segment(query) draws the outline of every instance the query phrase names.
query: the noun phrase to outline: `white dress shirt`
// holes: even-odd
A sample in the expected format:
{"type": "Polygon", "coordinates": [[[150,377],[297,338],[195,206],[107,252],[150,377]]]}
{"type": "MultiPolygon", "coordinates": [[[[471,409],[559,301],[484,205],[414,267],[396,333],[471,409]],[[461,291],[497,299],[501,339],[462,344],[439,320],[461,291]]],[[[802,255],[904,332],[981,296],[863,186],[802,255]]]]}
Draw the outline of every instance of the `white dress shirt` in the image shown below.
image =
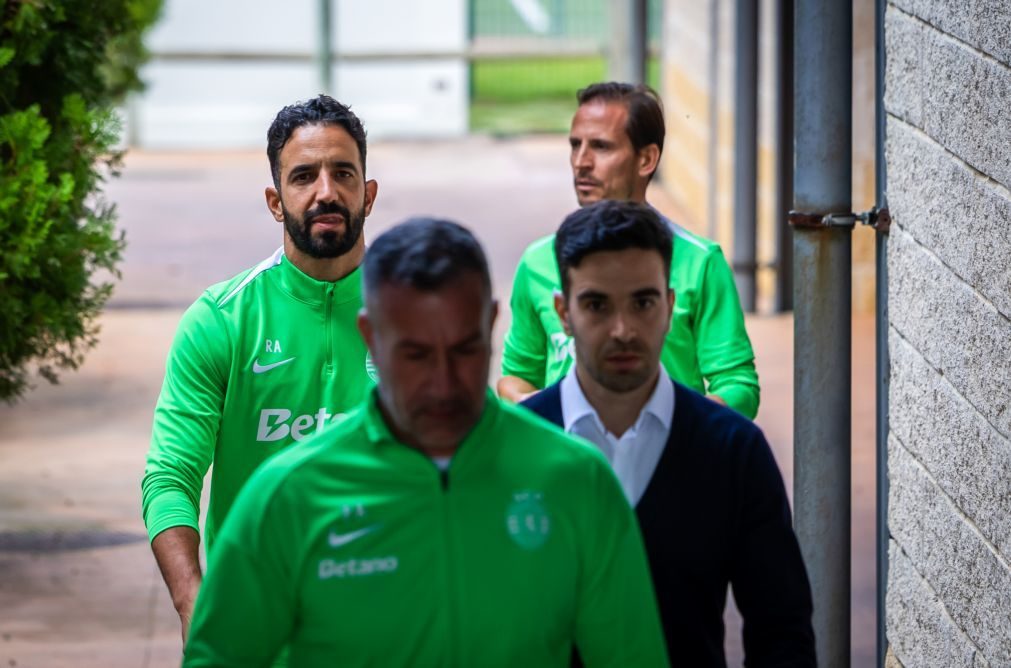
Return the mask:
{"type": "Polygon", "coordinates": [[[656,386],[635,422],[625,433],[618,438],[607,430],[582,390],[574,366],[560,384],[562,416],[565,431],[588,440],[598,446],[611,464],[630,504],[634,507],[641,498],[647,487],[669,437],[674,409],[674,388],[669,376],[661,365],[656,386]]]}

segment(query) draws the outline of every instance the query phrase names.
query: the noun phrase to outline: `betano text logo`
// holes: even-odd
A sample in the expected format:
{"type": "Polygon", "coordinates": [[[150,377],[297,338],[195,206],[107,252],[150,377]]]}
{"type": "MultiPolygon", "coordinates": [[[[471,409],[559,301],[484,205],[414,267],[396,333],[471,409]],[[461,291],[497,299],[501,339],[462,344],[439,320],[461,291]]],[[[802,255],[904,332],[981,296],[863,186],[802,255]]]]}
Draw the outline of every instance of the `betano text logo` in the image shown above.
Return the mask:
{"type": "Polygon", "coordinates": [[[333,559],[324,559],[319,562],[318,576],[321,581],[332,578],[360,577],[384,573],[391,573],[396,571],[399,565],[397,556],[389,556],[384,558],[358,559],[350,559],[339,562],[333,559]]]}
{"type": "Polygon", "coordinates": [[[328,421],[335,422],[344,417],[343,413],[331,414],[325,407],[320,409],[314,414],[299,415],[293,419],[291,410],[281,408],[265,409],[261,410],[256,438],[257,442],[274,442],[282,440],[290,436],[294,441],[300,441],[315,433],[319,433],[326,425],[328,421]]]}

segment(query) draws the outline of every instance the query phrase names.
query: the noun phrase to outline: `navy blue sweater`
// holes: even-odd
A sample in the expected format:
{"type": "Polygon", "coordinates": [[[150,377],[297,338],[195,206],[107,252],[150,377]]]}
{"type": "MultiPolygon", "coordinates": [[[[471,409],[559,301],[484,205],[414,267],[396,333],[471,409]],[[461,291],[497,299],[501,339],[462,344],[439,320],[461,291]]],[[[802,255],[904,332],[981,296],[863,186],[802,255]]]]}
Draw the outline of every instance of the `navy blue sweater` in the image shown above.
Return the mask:
{"type": "MultiPolygon", "coordinates": [[[[747,667],[816,666],[810,586],[792,525],[784,484],[770,448],[761,430],[753,422],[675,382],[675,405],[670,438],[636,510],[645,543],[671,661],[676,666],[725,667],[723,617],[728,585],[732,586],[736,602],[744,620],[743,641],[747,667]]],[[[556,425],[563,426],[560,386],[556,383],[521,404],[556,425]]]]}

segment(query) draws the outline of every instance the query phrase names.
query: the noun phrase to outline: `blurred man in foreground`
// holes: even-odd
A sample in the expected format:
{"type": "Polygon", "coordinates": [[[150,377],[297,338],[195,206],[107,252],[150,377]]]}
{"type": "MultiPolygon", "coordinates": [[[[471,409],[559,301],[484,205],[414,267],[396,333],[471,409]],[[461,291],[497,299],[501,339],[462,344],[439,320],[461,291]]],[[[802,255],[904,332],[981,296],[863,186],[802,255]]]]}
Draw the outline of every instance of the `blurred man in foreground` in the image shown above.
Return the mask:
{"type": "Polygon", "coordinates": [[[500,403],[487,389],[492,329],[496,314],[485,255],[473,236],[457,224],[423,219],[407,222],[378,237],[364,259],[364,307],[358,323],[378,370],[379,386],[361,407],[303,447],[283,452],[260,468],[243,490],[219,539],[197,606],[184,666],[261,666],[287,644],[290,666],[568,666],[574,645],[588,666],[664,666],[667,662],[647,564],[634,516],[603,456],[588,444],[573,440],[521,409],[500,403]]]}
{"type": "MultiPolygon", "coordinates": [[[[670,286],[678,296],[672,318],[670,331],[660,359],[673,379],[753,419],[759,406],[759,387],[751,343],[748,337],[733,277],[718,245],[665,220],[673,234],[674,268],[670,276],[670,286]]],[[[570,159],[578,205],[585,206],[604,199],[645,203],[647,187],[659,163],[665,136],[664,116],[658,95],[646,86],[610,82],[594,84],[580,91],[569,137],[570,159]]],[[[555,314],[554,295],[561,285],[553,250],[553,235],[531,243],[525,252],[516,271],[511,299],[512,323],[505,339],[499,395],[516,402],[563,377],[573,364],[572,343],[555,314]]]]}
{"type": "Polygon", "coordinates": [[[780,473],[761,429],[743,417],[671,379],[660,361],[677,295],[670,290],[671,232],[651,208],[630,202],[604,201],[571,213],[555,235],[555,251],[561,274],[562,293],[556,297],[557,314],[576,347],[576,366],[559,382],[526,400],[523,405],[571,433],[595,443],[611,462],[629,501],[634,505],[646,545],[669,651],[674,665],[725,667],[723,615],[729,583],[744,621],[743,638],[747,667],[815,667],[811,594],[780,473]]]}

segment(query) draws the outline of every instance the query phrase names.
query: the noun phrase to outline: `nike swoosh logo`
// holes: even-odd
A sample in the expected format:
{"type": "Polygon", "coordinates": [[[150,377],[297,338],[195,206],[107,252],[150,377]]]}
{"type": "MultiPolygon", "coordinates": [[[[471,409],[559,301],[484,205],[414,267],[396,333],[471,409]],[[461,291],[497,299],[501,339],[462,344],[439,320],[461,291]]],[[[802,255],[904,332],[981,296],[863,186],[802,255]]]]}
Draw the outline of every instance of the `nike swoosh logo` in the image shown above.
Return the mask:
{"type": "Polygon", "coordinates": [[[293,361],[296,357],[292,357],[278,362],[265,365],[260,365],[257,359],[254,362],[252,369],[255,374],[260,374],[293,361]]]}
{"type": "Polygon", "coordinates": [[[372,532],[378,528],[378,525],[373,525],[352,532],[341,534],[336,533],[331,530],[328,537],[328,542],[331,547],[336,548],[350,543],[372,532]]]}

